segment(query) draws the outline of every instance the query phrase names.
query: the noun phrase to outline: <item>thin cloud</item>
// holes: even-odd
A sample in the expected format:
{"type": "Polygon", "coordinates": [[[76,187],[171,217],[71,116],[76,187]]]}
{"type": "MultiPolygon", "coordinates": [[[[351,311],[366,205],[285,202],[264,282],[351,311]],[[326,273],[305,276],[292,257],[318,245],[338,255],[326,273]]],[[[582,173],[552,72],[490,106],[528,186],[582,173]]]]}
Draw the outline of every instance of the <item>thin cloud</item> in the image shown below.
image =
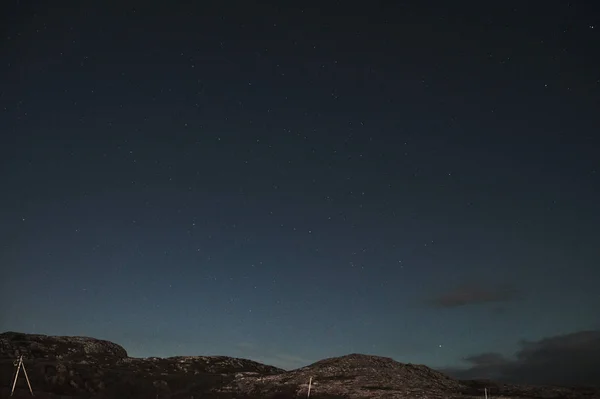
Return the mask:
{"type": "Polygon", "coordinates": [[[257,347],[257,345],[251,342],[240,342],[236,344],[237,347],[243,350],[255,350],[257,347]]]}
{"type": "Polygon", "coordinates": [[[237,347],[236,356],[250,359],[258,362],[288,370],[299,368],[314,362],[314,360],[307,359],[296,355],[279,351],[273,348],[262,347],[252,342],[240,342],[235,345],[236,349],[237,347]]]}
{"type": "Polygon", "coordinates": [[[442,308],[455,308],[470,305],[492,303],[505,302],[520,299],[522,296],[519,290],[509,285],[503,285],[493,286],[485,285],[465,284],[455,289],[441,294],[429,300],[428,303],[435,307],[442,308]]]}
{"type": "Polygon", "coordinates": [[[311,360],[301,357],[284,353],[274,353],[272,354],[268,354],[264,356],[258,356],[254,358],[254,360],[264,364],[272,365],[286,370],[291,370],[306,366],[310,364],[315,362],[315,360],[311,360]]]}
{"type": "Polygon", "coordinates": [[[600,330],[590,330],[545,338],[538,341],[524,341],[520,342],[521,349],[516,352],[514,358],[509,358],[497,353],[484,353],[467,357],[463,360],[470,365],[465,368],[449,368],[442,371],[456,378],[463,379],[490,379],[504,382],[522,384],[575,386],[600,386],[600,330]]]}

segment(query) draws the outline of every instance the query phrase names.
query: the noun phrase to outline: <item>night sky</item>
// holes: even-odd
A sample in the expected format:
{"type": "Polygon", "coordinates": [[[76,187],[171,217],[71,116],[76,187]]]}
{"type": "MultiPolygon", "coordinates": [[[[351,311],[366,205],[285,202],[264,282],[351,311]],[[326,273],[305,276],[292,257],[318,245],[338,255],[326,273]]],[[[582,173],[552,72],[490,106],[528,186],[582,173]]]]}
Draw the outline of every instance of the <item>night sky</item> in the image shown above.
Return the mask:
{"type": "Polygon", "coordinates": [[[486,377],[525,382],[590,383],[600,368],[600,11],[593,1],[501,2],[457,1],[357,2],[151,2],[12,1],[2,1],[0,43],[0,302],[0,331],[91,336],[120,343],[134,357],[219,354],[247,358],[290,369],[328,357],[357,352],[391,357],[401,362],[425,364],[460,377],[486,377]]]}

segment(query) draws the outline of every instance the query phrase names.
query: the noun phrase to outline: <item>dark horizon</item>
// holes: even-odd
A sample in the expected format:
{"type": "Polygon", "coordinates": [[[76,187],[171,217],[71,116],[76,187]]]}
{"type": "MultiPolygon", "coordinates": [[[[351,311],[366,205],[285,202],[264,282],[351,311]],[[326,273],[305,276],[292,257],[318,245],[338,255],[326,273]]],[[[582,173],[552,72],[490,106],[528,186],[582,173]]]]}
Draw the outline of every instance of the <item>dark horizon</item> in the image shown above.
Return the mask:
{"type": "MultiPolygon", "coordinates": [[[[435,370],[461,381],[489,381],[500,383],[524,385],[569,387],[576,388],[600,388],[599,380],[600,372],[594,367],[597,361],[599,353],[596,346],[600,337],[597,331],[584,331],[546,339],[541,342],[521,342],[522,347],[538,347],[534,350],[528,352],[526,348],[522,349],[517,355],[518,360],[514,360],[499,354],[489,353],[468,358],[464,360],[472,365],[468,368],[439,368],[435,370]],[[554,348],[554,358],[548,359],[544,363],[536,362],[535,357],[547,352],[546,356],[553,353],[552,347],[558,343],[562,344],[560,348],[554,348]],[[575,363],[564,363],[565,358],[577,359],[575,363]],[[580,350],[573,350],[574,343],[578,345],[580,350]],[[559,354],[557,349],[568,350],[559,354]],[[586,351],[591,349],[591,353],[583,353],[582,349],[586,351]]],[[[349,353],[338,355],[332,358],[340,358],[365,355],[381,357],[398,361],[388,356],[378,355],[373,355],[366,353],[349,353]]],[[[330,358],[322,358],[305,365],[290,368],[278,367],[286,371],[291,371],[318,364],[322,361],[330,358]]],[[[180,354],[163,358],[177,357],[214,356],[223,356],[216,354],[180,354]]],[[[157,358],[151,354],[141,357],[133,356],[117,342],[112,342],[122,347],[130,358],[157,358]]],[[[0,334],[39,334],[14,331],[5,331],[0,334]]],[[[70,336],[75,337],[98,339],[97,337],[81,336],[70,336]]],[[[266,366],[274,366],[263,362],[266,366]]]]}
{"type": "Polygon", "coordinates": [[[287,6],[274,2],[229,2],[201,5],[128,2],[117,5],[20,1],[1,5],[0,78],[0,183],[0,263],[2,267],[0,330],[57,335],[84,335],[119,343],[134,357],[219,354],[250,359],[287,369],[350,353],[366,353],[429,366],[454,376],[583,384],[595,380],[600,366],[600,268],[600,161],[600,12],[594,3],[549,1],[539,5],[511,1],[484,5],[473,1],[359,5],[306,3],[287,6]]]}

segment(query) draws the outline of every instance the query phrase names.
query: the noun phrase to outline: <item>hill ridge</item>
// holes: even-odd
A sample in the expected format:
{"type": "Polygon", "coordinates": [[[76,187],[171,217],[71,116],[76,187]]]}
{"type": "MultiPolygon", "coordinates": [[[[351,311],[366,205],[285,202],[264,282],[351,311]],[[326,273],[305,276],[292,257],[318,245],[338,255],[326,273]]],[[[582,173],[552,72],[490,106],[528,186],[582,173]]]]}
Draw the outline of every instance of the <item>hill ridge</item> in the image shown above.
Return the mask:
{"type": "MultiPolygon", "coordinates": [[[[304,367],[288,371],[247,359],[224,356],[184,356],[137,358],[128,357],[125,348],[112,342],[91,337],[30,334],[9,331],[0,334],[0,398],[9,396],[15,369],[14,360],[22,354],[36,397],[44,399],[71,399],[82,398],[105,399],[123,397],[131,398],[188,399],[192,397],[239,399],[288,399],[307,396],[308,380],[312,378],[311,399],[339,398],[387,398],[470,399],[483,396],[483,387],[480,381],[458,381],[424,365],[398,362],[390,357],[357,353],[323,359],[304,367]]],[[[598,390],[519,386],[489,382],[490,393],[496,397],[502,395],[513,399],[536,398],[600,399],[598,390]]],[[[15,398],[30,395],[23,377],[18,380],[15,398]]]]}

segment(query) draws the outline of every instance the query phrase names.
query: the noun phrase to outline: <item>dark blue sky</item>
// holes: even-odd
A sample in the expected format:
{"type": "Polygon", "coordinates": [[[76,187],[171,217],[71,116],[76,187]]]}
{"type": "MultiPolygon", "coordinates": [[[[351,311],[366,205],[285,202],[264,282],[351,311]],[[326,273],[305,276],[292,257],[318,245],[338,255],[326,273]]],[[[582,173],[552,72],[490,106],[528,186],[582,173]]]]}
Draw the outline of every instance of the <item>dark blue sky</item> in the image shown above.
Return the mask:
{"type": "MultiPolygon", "coordinates": [[[[59,335],[88,335],[121,343],[133,357],[214,354],[246,357],[290,369],[327,357],[357,352],[382,355],[465,374],[511,379],[530,340],[541,351],[551,341],[556,354],[579,339],[587,352],[600,353],[599,279],[600,241],[600,139],[600,15],[591,2],[426,2],[352,4],[216,2],[219,6],[192,6],[184,2],[123,2],[117,6],[23,0],[3,5],[0,74],[0,236],[2,273],[0,329],[59,335]]],[[[532,370],[526,381],[547,381],[532,370]]]]}

